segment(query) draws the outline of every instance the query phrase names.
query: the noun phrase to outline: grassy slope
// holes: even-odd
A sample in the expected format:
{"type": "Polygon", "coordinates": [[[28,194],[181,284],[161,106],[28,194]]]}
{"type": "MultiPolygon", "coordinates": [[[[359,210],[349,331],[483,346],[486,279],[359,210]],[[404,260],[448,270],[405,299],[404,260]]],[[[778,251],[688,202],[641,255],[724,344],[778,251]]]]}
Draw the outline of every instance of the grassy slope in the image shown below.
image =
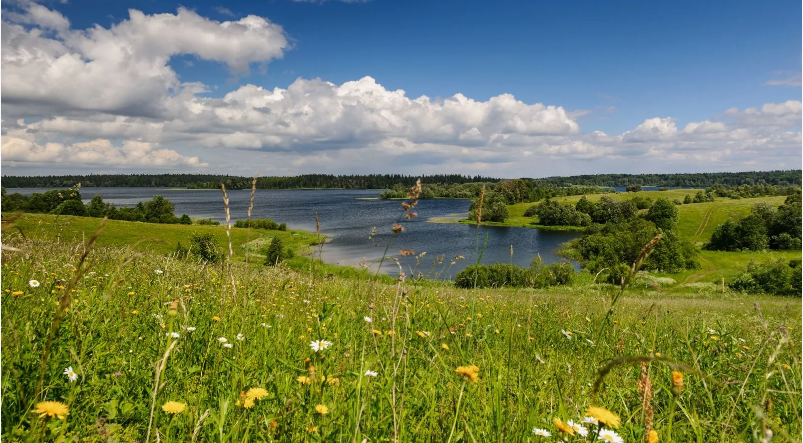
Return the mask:
{"type": "MultiPolygon", "coordinates": [[[[657,355],[685,364],[685,389],[672,408],[670,367],[657,361],[648,365],[654,389],[655,425],[663,442],[671,440],[666,434],[670,410],[675,411],[672,441],[720,442],[747,441],[765,425],[790,441],[800,441],[800,301],[792,298],[730,294],[666,294],[648,289],[628,291],[613,312],[611,322],[604,321],[613,289],[591,285],[548,290],[460,290],[449,286],[421,287],[408,280],[396,287],[358,278],[319,279],[284,268],[248,268],[237,262],[232,268],[239,291],[228,289],[229,275],[218,268],[173,259],[146,249],[132,253],[120,247],[100,248],[89,255],[93,273],[79,280],[71,307],[54,344],[45,376],[45,399],[62,401],[71,407],[67,421],[41,419],[31,413],[35,380],[60,283],[71,278],[76,259],[72,244],[22,241],[5,232],[3,242],[31,254],[2,253],[2,318],[3,440],[52,441],[55,434],[101,442],[100,434],[123,442],[146,441],[155,365],[172,341],[165,333],[179,332],[157,392],[154,423],[163,442],[190,441],[195,428],[200,441],[278,441],[392,441],[395,433],[399,441],[474,441],[533,442],[532,427],[545,428],[557,435],[552,418],[579,420],[588,406],[605,406],[623,418],[619,432],[627,442],[644,441],[643,417],[637,392],[638,365],[619,365],[608,374],[600,394],[590,392],[599,368],[616,356],[657,355]],[[269,395],[247,410],[235,404],[241,392],[255,386],[267,388],[269,395]],[[455,372],[456,366],[477,365],[479,383],[466,385],[455,372]],[[186,411],[171,417],[159,409],[168,400],[186,403],[186,411]],[[320,339],[332,341],[330,350],[314,353],[308,343],[320,339]],[[178,298],[181,302],[174,320],[167,315],[167,305],[178,298]],[[71,365],[79,378],[71,384],[61,372],[71,365]],[[313,373],[314,385],[300,385],[296,378],[313,373]],[[780,326],[786,326],[793,345],[781,341],[780,326]],[[319,404],[327,405],[330,413],[321,416],[313,409],[319,404]],[[319,376],[337,377],[338,384],[323,384],[319,376]],[[233,348],[225,349],[217,337],[227,337],[233,348]],[[753,302],[760,303],[763,318],[753,312],[753,302]],[[33,277],[43,283],[36,289],[27,284],[33,277]],[[376,379],[362,376],[369,369],[378,372],[376,379]],[[304,359],[310,359],[316,370],[306,369],[304,359]]],[[[127,241],[124,234],[110,228],[102,242],[127,241]]]]}

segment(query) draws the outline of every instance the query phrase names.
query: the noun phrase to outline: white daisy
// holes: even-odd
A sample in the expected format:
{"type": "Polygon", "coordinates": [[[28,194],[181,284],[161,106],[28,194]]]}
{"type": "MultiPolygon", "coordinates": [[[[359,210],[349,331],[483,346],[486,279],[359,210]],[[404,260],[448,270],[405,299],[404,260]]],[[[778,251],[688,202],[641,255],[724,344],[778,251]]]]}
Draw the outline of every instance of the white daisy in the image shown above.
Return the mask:
{"type": "Polygon", "coordinates": [[[365,372],[365,376],[372,377],[377,377],[378,375],[378,373],[374,371],[368,370],[365,372]]]}
{"type": "Polygon", "coordinates": [[[64,370],[63,374],[67,376],[69,381],[71,382],[75,382],[77,380],[78,376],[74,371],[72,367],[70,366],[64,370]]]}
{"type": "Polygon", "coordinates": [[[589,432],[587,428],[571,420],[567,420],[567,425],[569,425],[576,433],[582,437],[586,437],[587,436],[589,432]]]}
{"type": "Polygon", "coordinates": [[[224,337],[220,337],[216,340],[221,343],[226,343],[228,340],[224,337]]]}
{"type": "Polygon", "coordinates": [[[544,429],[538,428],[533,428],[533,432],[536,436],[547,437],[551,437],[551,433],[544,429]]]}
{"type": "Polygon", "coordinates": [[[245,340],[245,336],[241,333],[238,333],[236,337],[237,340],[239,341],[243,341],[245,340]]]}
{"type": "Polygon", "coordinates": [[[223,346],[225,348],[232,348],[233,345],[230,343],[224,343],[223,346]]]}
{"type": "Polygon", "coordinates": [[[602,429],[598,435],[598,439],[606,442],[617,443],[624,443],[624,441],[621,436],[620,436],[615,432],[611,430],[607,429],[602,429]]]}
{"type": "Polygon", "coordinates": [[[188,332],[192,332],[196,330],[196,327],[195,327],[189,326],[191,327],[186,327],[186,329],[188,332]]]}
{"type": "Polygon", "coordinates": [[[562,329],[561,332],[568,340],[570,340],[572,339],[572,335],[571,331],[567,331],[562,329]]]}
{"type": "Polygon", "coordinates": [[[544,364],[545,362],[541,357],[540,355],[536,354],[536,359],[539,363],[544,364]]]}
{"type": "Polygon", "coordinates": [[[164,274],[163,273],[163,271],[161,269],[157,269],[153,272],[158,275],[164,274]]]}
{"type": "Polygon", "coordinates": [[[366,316],[363,318],[365,322],[369,323],[373,323],[371,322],[373,321],[371,317],[366,316]]]}
{"type": "Polygon", "coordinates": [[[330,347],[332,344],[331,342],[324,340],[319,340],[317,341],[312,341],[309,346],[310,346],[313,351],[318,352],[326,349],[330,347]]]}
{"type": "Polygon", "coordinates": [[[169,332],[165,334],[168,335],[166,336],[176,339],[177,339],[181,336],[176,332],[169,332]]]}
{"type": "Polygon", "coordinates": [[[29,286],[33,288],[36,288],[40,286],[40,282],[34,279],[33,279],[29,281],[29,286]]]}
{"type": "Polygon", "coordinates": [[[598,419],[595,418],[590,416],[585,416],[581,421],[583,424],[598,425],[598,419]]]}

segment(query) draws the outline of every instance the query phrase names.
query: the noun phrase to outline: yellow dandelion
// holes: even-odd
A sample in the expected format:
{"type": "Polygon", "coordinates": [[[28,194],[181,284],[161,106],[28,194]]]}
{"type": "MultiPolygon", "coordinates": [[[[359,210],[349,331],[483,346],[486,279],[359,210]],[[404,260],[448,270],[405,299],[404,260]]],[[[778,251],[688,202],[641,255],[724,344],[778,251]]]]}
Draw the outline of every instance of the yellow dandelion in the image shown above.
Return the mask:
{"type": "Polygon", "coordinates": [[[161,407],[163,411],[169,414],[175,414],[183,412],[187,406],[183,403],[174,401],[168,401],[161,407]]]}
{"type": "Polygon", "coordinates": [[[379,330],[375,330],[377,329],[373,330],[372,329],[372,333],[377,336],[381,336],[382,334],[383,333],[379,330]]]}
{"type": "Polygon", "coordinates": [[[243,408],[248,409],[252,408],[253,407],[255,403],[253,398],[245,398],[242,404],[243,408]]]}
{"type": "Polygon", "coordinates": [[[559,418],[555,417],[554,419],[553,417],[553,425],[561,432],[574,436],[575,432],[573,428],[569,425],[561,421],[559,418]]]}
{"type": "Polygon", "coordinates": [[[681,393],[684,388],[684,377],[682,372],[676,371],[672,371],[672,386],[673,384],[672,390],[673,394],[677,396],[681,393]]]}
{"type": "Polygon", "coordinates": [[[312,379],[310,377],[304,376],[298,376],[296,380],[301,384],[310,384],[312,383],[312,379]]]}
{"type": "Polygon", "coordinates": [[[599,422],[617,429],[620,426],[621,420],[619,416],[608,410],[602,407],[589,407],[586,413],[587,416],[590,416],[598,420],[599,422]]]}
{"type": "Polygon", "coordinates": [[[329,377],[327,378],[326,379],[326,383],[330,385],[337,386],[341,385],[340,384],[340,379],[336,377],[329,377]]]}
{"type": "Polygon", "coordinates": [[[479,369],[476,365],[470,365],[468,366],[461,366],[456,368],[456,373],[461,376],[470,383],[476,383],[479,379],[478,373],[479,369]]]}
{"type": "Polygon", "coordinates": [[[310,426],[306,428],[307,432],[312,433],[313,433],[317,432],[318,428],[318,426],[310,426]]]}
{"type": "Polygon", "coordinates": [[[324,415],[328,413],[329,412],[329,408],[326,406],[322,404],[320,404],[315,406],[315,411],[322,415],[324,415]]]}
{"type": "Polygon", "coordinates": [[[441,345],[442,349],[447,350],[449,350],[448,344],[444,343],[441,345]]]}
{"type": "Polygon", "coordinates": [[[268,395],[268,391],[266,389],[258,387],[253,387],[255,388],[251,388],[245,393],[246,398],[256,399],[258,400],[263,398],[267,396],[268,395]]]}
{"type": "Polygon", "coordinates": [[[213,315],[212,320],[216,322],[220,322],[221,321],[220,317],[216,316],[214,316],[213,315]]]}
{"type": "Polygon", "coordinates": [[[648,435],[648,443],[658,443],[659,441],[659,437],[657,431],[653,430],[651,430],[648,435]]]}
{"type": "Polygon", "coordinates": [[[23,294],[23,291],[15,291],[11,293],[13,294],[11,295],[18,296],[23,294]]]}
{"type": "Polygon", "coordinates": [[[48,416],[49,417],[56,417],[60,419],[64,419],[69,413],[69,409],[67,405],[57,401],[44,401],[36,404],[36,408],[31,412],[39,414],[40,417],[48,416]]]}

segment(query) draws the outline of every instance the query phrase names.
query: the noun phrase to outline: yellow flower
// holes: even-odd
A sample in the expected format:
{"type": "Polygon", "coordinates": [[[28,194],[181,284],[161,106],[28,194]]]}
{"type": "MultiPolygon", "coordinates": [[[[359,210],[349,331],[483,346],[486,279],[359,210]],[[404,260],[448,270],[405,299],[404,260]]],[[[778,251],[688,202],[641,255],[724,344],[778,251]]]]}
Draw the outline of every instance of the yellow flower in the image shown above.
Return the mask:
{"type": "Polygon", "coordinates": [[[614,428],[618,428],[621,422],[620,417],[608,410],[604,408],[600,407],[589,407],[585,415],[595,418],[600,422],[604,424],[608,425],[614,428]]]}
{"type": "Polygon", "coordinates": [[[175,414],[183,412],[187,406],[183,403],[174,401],[167,401],[162,407],[163,411],[169,414],[175,414]]]}
{"type": "Polygon", "coordinates": [[[310,426],[306,429],[309,433],[313,433],[317,432],[318,428],[318,426],[310,426]]]}
{"type": "Polygon", "coordinates": [[[476,365],[471,365],[467,366],[456,367],[456,373],[462,376],[467,381],[470,383],[476,383],[479,379],[478,373],[479,369],[476,365]]]}
{"type": "Polygon", "coordinates": [[[304,384],[311,384],[312,382],[311,378],[306,376],[300,376],[296,379],[299,383],[304,384]]]}
{"type": "Polygon", "coordinates": [[[675,395],[679,395],[684,388],[684,377],[682,373],[677,371],[673,371],[672,374],[672,385],[673,383],[672,392],[675,395]]]}
{"type": "Polygon", "coordinates": [[[553,425],[561,432],[574,436],[575,432],[573,428],[567,424],[562,422],[559,418],[555,417],[554,419],[553,417],[553,425]]]}
{"type": "Polygon", "coordinates": [[[220,322],[221,321],[220,317],[216,316],[214,316],[213,315],[212,320],[216,322],[220,322]]]}
{"type": "Polygon", "coordinates": [[[249,409],[253,407],[255,402],[253,398],[245,398],[242,405],[244,409],[249,409]]]}
{"type": "Polygon", "coordinates": [[[255,387],[254,388],[250,388],[245,394],[246,398],[257,399],[257,400],[267,396],[268,394],[267,390],[263,388],[255,387]]]}
{"type": "Polygon", "coordinates": [[[64,419],[69,413],[69,409],[67,405],[57,401],[47,401],[43,402],[37,403],[36,408],[31,412],[39,414],[40,417],[44,417],[46,415],[50,417],[56,417],[60,419],[64,419]]]}
{"type": "Polygon", "coordinates": [[[424,338],[426,338],[426,334],[425,333],[421,331],[417,331],[416,333],[419,337],[424,338]]]}
{"type": "Polygon", "coordinates": [[[383,333],[379,330],[373,330],[372,333],[377,336],[381,336],[382,334],[383,333]]]}
{"type": "Polygon", "coordinates": [[[23,291],[15,291],[11,293],[13,294],[11,295],[18,296],[23,294],[23,291]]]}
{"type": "Polygon", "coordinates": [[[328,413],[329,412],[329,408],[326,406],[322,404],[320,404],[315,406],[315,409],[319,414],[324,415],[328,413]]]}
{"type": "Polygon", "coordinates": [[[651,430],[648,435],[648,443],[655,443],[659,442],[659,437],[657,431],[653,430],[651,430]]]}
{"type": "Polygon", "coordinates": [[[442,349],[447,350],[449,350],[448,344],[444,343],[441,345],[442,349]]]}
{"type": "Polygon", "coordinates": [[[328,377],[326,380],[327,384],[329,384],[335,386],[339,386],[340,384],[340,379],[336,377],[328,377]]]}

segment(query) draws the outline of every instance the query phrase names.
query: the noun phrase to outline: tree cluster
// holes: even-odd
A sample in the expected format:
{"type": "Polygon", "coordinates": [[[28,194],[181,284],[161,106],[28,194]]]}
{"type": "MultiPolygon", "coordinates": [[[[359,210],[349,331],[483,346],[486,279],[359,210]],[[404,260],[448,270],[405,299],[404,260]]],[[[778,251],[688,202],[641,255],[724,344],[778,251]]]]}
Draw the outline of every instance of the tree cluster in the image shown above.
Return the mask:
{"type": "Polygon", "coordinates": [[[750,214],[737,220],[730,219],[716,227],[706,248],[710,250],[732,251],[747,250],[758,251],[767,249],[786,250],[799,250],[801,246],[801,231],[803,230],[801,222],[801,193],[788,195],[783,205],[777,208],[765,202],[754,205],[750,214]]]}

